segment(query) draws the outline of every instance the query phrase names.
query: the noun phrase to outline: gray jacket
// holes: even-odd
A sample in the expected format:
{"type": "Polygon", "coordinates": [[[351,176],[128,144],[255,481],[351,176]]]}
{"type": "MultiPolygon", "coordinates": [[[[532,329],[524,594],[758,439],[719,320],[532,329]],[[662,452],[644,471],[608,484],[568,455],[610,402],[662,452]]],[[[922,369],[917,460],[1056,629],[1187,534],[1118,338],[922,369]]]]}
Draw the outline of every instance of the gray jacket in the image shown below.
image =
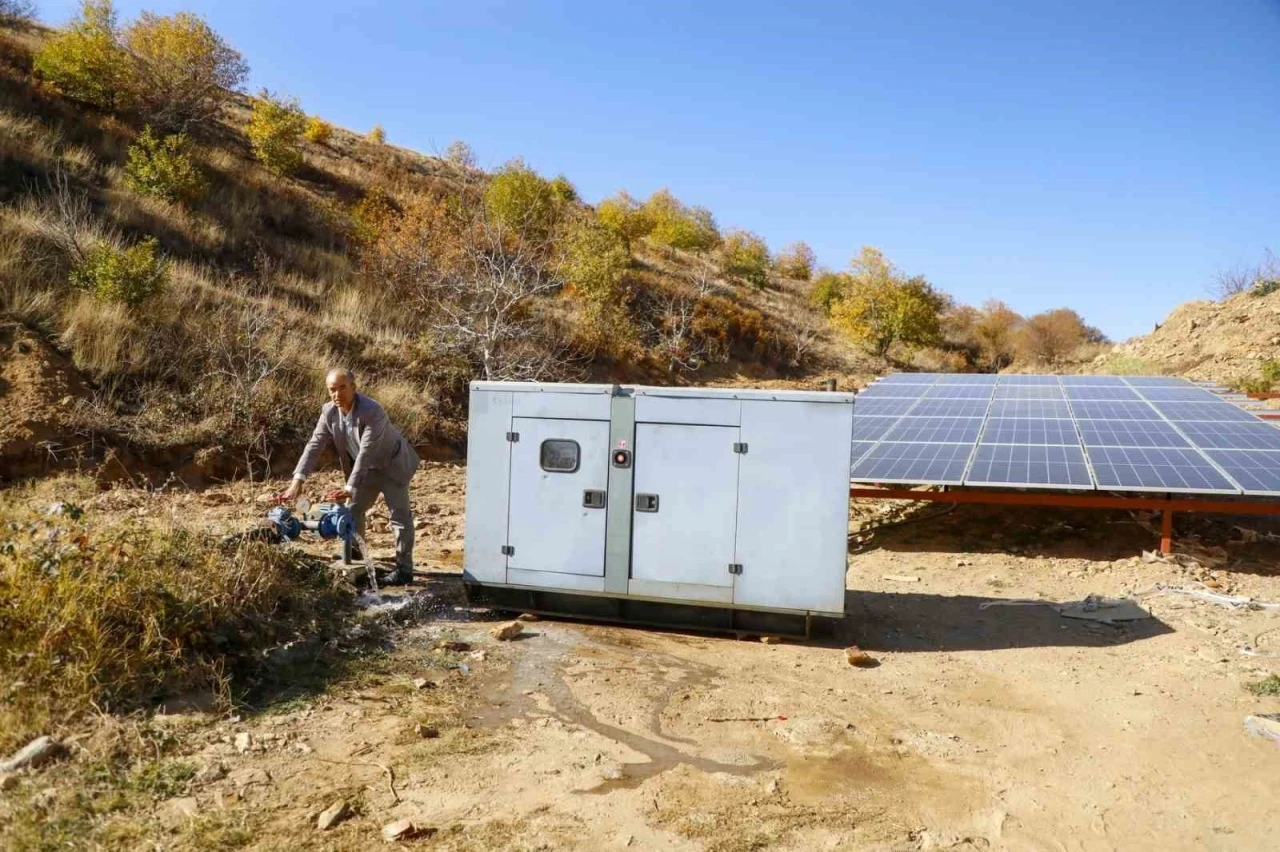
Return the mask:
{"type": "Polygon", "coordinates": [[[369,397],[357,393],[354,400],[352,416],[360,450],[353,463],[349,460],[348,447],[340,409],[334,402],[324,403],[316,426],[294,471],[294,478],[304,478],[313,471],[323,451],[332,448],[347,479],[346,486],[354,494],[367,473],[375,470],[381,472],[398,485],[408,485],[419,464],[419,457],[409,443],[391,423],[384,409],[369,397]]]}

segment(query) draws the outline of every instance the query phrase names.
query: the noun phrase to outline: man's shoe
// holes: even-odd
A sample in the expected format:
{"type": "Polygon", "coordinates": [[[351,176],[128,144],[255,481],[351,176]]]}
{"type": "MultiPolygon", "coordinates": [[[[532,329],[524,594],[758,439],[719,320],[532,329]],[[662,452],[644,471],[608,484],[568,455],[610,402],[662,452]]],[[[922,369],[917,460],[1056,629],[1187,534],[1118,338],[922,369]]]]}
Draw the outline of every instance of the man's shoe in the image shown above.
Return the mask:
{"type": "Polygon", "coordinates": [[[413,581],[413,573],[412,569],[401,566],[397,566],[386,578],[382,580],[382,585],[410,585],[413,581]]]}

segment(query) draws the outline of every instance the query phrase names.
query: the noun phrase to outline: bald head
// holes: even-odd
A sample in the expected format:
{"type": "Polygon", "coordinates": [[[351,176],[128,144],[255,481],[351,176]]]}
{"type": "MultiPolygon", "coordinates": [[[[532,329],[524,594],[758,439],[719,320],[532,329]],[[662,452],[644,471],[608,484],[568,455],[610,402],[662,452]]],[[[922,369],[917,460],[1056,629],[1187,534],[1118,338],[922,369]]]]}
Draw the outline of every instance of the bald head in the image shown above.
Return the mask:
{"type": "Polygon", "coordinates": [[[335,367],[330,370],[326,377],[326,386],[331,399],[340,409],[344,414],[349,412],[354,402],[356,387],[355,377],[351,369],[335,367]]]}

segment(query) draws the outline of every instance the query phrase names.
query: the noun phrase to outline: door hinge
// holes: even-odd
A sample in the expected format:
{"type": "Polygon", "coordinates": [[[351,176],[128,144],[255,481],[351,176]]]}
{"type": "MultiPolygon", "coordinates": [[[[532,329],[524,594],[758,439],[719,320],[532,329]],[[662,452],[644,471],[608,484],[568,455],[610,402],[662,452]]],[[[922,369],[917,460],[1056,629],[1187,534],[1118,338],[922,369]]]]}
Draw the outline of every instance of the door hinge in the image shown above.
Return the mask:
{"type": "Polygon", "coordinates": [[[743,565],[738,563],[731,563],[728,567],[729,573],[735,575],[741,575],[743,572],[743,565]]]}
{"type": "Polygon", "coordinates": [[[737,442],[733,444],[733,452],[739,454],[746,454],[748,450],[748,444],[744,442],[737,442]]]}
{"type": "Polygon", "coordinates": [[[501,548],[502,555],[509,556],[513,556],[515,552],[514,547],[509,545],[503,545],[501,548]]]}
{"type": "Polygon", "coordinates": [[[518,442],[519,438],[519,432],[506,432],[506,438],[507,442],[513,443],[518,442]]]}

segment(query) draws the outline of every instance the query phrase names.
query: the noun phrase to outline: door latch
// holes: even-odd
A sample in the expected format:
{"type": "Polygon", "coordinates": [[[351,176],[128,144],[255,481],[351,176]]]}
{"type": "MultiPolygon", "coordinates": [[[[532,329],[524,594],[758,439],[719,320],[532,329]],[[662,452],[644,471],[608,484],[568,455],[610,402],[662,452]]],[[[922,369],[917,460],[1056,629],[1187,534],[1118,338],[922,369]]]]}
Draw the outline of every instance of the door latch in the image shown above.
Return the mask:
{"type": "Polygon", "coordinates": [[[513,431],[506,433],[506,441],[512,443],[519,442],[519,433],[513,431]]]}
{"type": "Polygon", "coordinates": [[[588,489],[583,491],[583,506],[587,508],[604,508],[606,505],[606,491],[593,489],[588,489]]]}
{"type": "Polygon", "coordinates": [[[746,454],[748,450],[748,444],[744,442],[735,442],[733,445],[733,452],[739,454],[746,454]]]}
{"type": "Polygon", "coordinates": [[[651,494],[637,493],[635,499],[635,510],[638,512],[657,513],[659,506],[659,496],[655,494],[651,494]]]}
{"type": "Polygon", "coordinates": [[[503,545],[501,548],[502,555],[509,556],[513,556],[515,551],[513,546],[507,545],[503,545]]]}
{"type": "Polygon", "coordinates": [[[736,563],[731,563],[728,567],[728,572],[733,575],[741,575],[743,572],[743,568],[742,564],[736,563]]]}

